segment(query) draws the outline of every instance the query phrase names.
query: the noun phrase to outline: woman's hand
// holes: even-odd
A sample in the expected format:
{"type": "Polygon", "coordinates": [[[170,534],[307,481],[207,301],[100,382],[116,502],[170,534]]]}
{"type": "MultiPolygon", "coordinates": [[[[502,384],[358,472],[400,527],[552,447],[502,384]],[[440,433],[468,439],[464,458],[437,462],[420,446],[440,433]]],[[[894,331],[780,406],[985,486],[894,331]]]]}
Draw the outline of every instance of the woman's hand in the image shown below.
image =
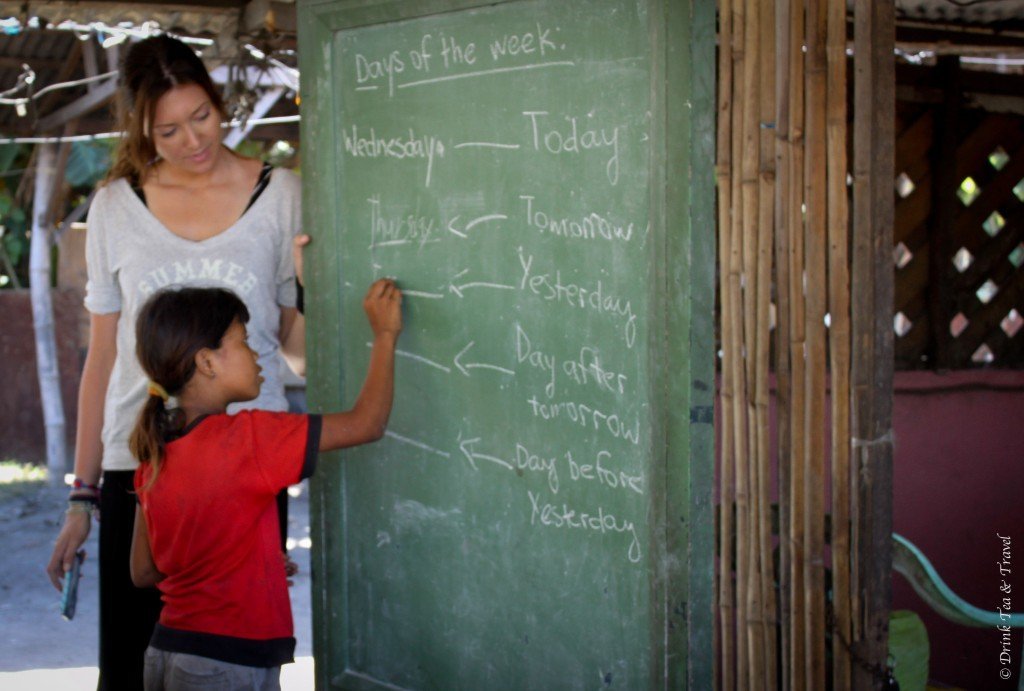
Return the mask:
{"type": "Polygon", "coordinates": [[[375,337],[379,337],[386,334],[397,336],[402,328],[401,308],[402,296],[401,292],[393,280],[387,279],[381,279],[371,284],[363,304],[365,310],[375,337]]]}
{"type": "Polygon", "coordinates": [[[91,528],[91,519],[88,513],[76,511],[66,515],[64,526],[59,534],[50,561],[45,569],[53,585],[58,591],[62,591],[64,575],[71,568],[76,553],[87,539],[91,528]]]}
{"type": "Polygon", "coordinates": [[[300,234],[294,238],[292,246],[293,258],[296,276],[300,285],[304,286],[303,261],[303,248],[311,242],[311,237],[307,234],[300,234]]]}

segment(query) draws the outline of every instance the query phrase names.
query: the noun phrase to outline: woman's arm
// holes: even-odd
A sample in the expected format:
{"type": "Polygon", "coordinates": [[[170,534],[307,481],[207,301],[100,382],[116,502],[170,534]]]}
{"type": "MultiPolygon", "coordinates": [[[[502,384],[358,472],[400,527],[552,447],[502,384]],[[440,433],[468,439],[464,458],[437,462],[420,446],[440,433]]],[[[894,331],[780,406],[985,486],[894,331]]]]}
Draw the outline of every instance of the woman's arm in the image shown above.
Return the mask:
{"type": "Polygon", "coordinates": [[[288,366],[299,376],[305,376],[306,365],[305,350],[305,323],[303,315],[294,308],[281,308],[280,338],[281,352],[288,366]]]}
{"type": "Polygon", "coordinates": [[[130,573],[133,584],[139,588],[146,588],[153,587],[166,577],[158,571],[153,558],[148,538],[148,529],[143,511],[141,506],[136,506],[130,561],[130,573]]]}
{"type": "MultiPolygon", "coordinates": [[[[116,335],[120,312],[107,314],[91,314],[89,345],[79,388],[78,413],[74,470],[76,476],[89,485],[97,485],[100,478],[103,452],[102,433],[105,398],[111,374],[117,354],[116,335]]],[[[59,591],[62,587],[63,574],[70,568],[76,552],[86,540],[90,531],[90,518],[87,512],[70,512],[58,537],[50,560],[46,569],[52,583],[59,591]]]]}
{"type": "MultiPolygon", "coordinates": [[[[305,327],[305,321],[303,313],[297,309],[289,308],[283,308],[281,314],[280,336],[281,352],[290,368],[299,376],[304,377],[306,372],[305,327]]],[[[311,239],[308,234],[300,234],[293,239],[292,246],[292,258],[299,287],[304,287],[303,260],[303,248],[310,243],[311,239]]]]}
{"type": "Polygon", "coordinates": [[[375,335],[366,379],[354,406],[349,411],[324,415],[320,440],[320,450],[325,451],[348,447],[377,440],[383,436],[393,402],[395,345],[401,328],[401,293],[393,281],[381,279],[372,285],[364,301],[364,307],[375,335]]]}

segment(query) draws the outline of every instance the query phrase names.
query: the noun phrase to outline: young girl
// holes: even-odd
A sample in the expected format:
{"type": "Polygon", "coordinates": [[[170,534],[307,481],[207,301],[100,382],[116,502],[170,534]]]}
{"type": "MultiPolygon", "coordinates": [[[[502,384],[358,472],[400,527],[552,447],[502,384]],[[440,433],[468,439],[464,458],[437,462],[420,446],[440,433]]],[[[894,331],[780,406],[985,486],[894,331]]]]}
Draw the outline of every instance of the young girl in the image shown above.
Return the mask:
{"type": "Polygon", "coordinates": [[[395,343],[401,327],[401,293],[391,280],[379,280],[371,286],[363,304],[375,337],[364,385],[351,411],[317,416],[249,410],[227,416],[227,405],[257,397],[262,381],[257,356],[247,342],[248,309],[231,291],[214,288],[192,288],[156,293],[141,310],[137,323],[137,356],[150,381],[149,396],[130,439],[131,450],[140,462],[134,481],[141,510],[136,512],[130,572],[137,587],[159,586],[164,605],[145,656],[144,680],[147,691],[209,688],[279,689],[280,664],[292,661],[295,642],[277,526],[275,494],[313,473],[318,452],[371,442],[382,437],[392,404],[395,343]],[[167,400],[175,396],[178,405],[169,410],[167,400]]]}

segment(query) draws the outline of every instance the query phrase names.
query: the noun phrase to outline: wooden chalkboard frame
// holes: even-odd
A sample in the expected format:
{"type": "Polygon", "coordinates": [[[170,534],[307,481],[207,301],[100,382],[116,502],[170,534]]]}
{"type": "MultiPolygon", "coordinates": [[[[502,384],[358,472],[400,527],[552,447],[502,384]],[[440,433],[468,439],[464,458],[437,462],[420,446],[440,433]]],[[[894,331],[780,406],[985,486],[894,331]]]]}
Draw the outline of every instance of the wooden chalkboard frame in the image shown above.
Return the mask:
{"type": "MultiPolygon", "coordinates": [[[[658,553],[648,577],[659,609],[651,618],[651,668],[655,688],[711,688],[712,680],[714,526],[713,522],[714,272],[714,70],[715,0],[650,0],[646,2],[652,57],[650,85],[653,105],[650,218],[656,244],[649,288],[652,308],[650,329],[664,338],[651,338],[649,357],[661,388],[650,394],[663,405],[652,416],[653,438],[662,455],[651,466],[663,470],[663,478],[650,477],[651,508],[656,529],[664,528],[664,542],[650,547],[658,553]]],[[[333,141],[330,125],[336,95],[329,82],[333,31],[500,4],[478,0],[298,0],[302,109],[304,227],[316,238],[317,228],[329,227],[340,212],[332,185],[336,177],[335,146],[311,144],[333,141]]],[[[317,688],[380,689],[381,685],[349,672],[344,632],[348,630],[347,612],[330,594],[345,591],[345,568],[333,572],[332,565],[345,564],[345,545],[329,538],[329,527],[344,521],[343,507],[326,499],[342,495],[343,475],[321,468],[312,482],[311,524],[315,548],[312,555],[313,621],[317,688]]],[[[344,281],[340,268],[340,248],[321,237],[307,254],[309,375],[307,389],[311,412],[341,409],[345,374],[338,366],[343,354],[340,330],[325,328],[340,313],[344,281]]]]}

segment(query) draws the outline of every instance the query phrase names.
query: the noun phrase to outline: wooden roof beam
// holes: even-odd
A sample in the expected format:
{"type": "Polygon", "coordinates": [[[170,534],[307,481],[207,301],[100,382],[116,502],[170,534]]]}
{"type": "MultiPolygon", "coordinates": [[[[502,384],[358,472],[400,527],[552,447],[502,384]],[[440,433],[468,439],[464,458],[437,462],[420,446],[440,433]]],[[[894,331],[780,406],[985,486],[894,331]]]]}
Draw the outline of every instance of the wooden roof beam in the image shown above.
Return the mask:
{"type": "Polygon", "coordinates": [[[104,82],[75,101],[40,119],[36,128],[36,132],[43,133],[56,129],[71,121],[89,113],[109,103],[116,92],[117,86],[117,79],[113,77],[104,82]]]}

